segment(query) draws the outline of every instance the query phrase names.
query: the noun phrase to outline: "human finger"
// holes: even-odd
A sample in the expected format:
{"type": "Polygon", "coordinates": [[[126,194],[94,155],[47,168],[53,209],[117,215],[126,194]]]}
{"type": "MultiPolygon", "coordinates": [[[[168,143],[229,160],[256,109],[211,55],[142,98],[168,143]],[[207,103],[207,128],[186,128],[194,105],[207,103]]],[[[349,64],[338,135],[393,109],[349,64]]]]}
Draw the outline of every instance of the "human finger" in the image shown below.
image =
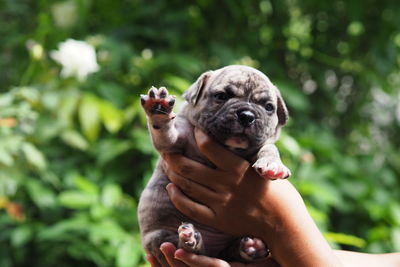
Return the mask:
{"type": "Polygon", "coordinates": [[[242,173],[249,167],[249,162],[241,158],[214,141],[198,128],[195,128],[194,133],[197,145],[202,154],[204,155],[219,168],[225,171],[234,171],[242,173]]]}
{"type": "Polygon", "coordinates": [[[171,170],[167,170],[167,175],[169,179],[172,183],[180,188],[186,195],[195,200],[206,205],[210,205],[210,203],[214,203],[217,201],[222,201],[221,197],[225,195],[225,194],[215,192],[214,190],[184,177],[176,173],[171,170]]]}
{"type": "Polygon", "coordinates": [[[182,249],[178,249],[175,253],[175,258],[183,262],[187,265],[191,267],[201,267],[205,266],[212,267],[229,267],[230,265],[226,262],[222,260],[205,256],[187,252],[186,251],[182,249]]]}
{"type": "Polygon", "coordinates": [[[193,201],[183,194],[174,184],[170,183],[166,187],[169,197],[174,206],[180,211],[184,214],[193,219],[201,223],[207,223],[209,226],[215,219],[215,215],[212,209],[202,204],[193,201]]]}
{"type": "Polygon", "coordinates": [[[164,254],[165,258],[171,267],[189,267],[186,264],[176,259],[174,255],[176,250],[175,246],[172,243],[166,242],[162,244],[161,243],[160,249],[163,254],[164,254]]]}
{"type": "Polygon", "coordinates": [[[215,187],[216,183],[216,179],[218,179],[218,183],[217,184],[223,184],[224,179],[220,179],[217,178],[226,176],[226,174],[221,172],[221,170],[217,170],[210,167],[199,162],[190,159],[180,154],[174,153],[165,153],[161,156],[167,164],[163,166],[166,171],[172,169],[176,173],[186,178],[213,189],[215,187]]]}
{"type": "Polygon", "coordinates": [[[252,263],[246,263],[246,264],[238,262],[229,262],[230,267],[280,267],[280,266],[276,261],[271,258],[268,258],[267,260],[251,262],[252,263]]]}

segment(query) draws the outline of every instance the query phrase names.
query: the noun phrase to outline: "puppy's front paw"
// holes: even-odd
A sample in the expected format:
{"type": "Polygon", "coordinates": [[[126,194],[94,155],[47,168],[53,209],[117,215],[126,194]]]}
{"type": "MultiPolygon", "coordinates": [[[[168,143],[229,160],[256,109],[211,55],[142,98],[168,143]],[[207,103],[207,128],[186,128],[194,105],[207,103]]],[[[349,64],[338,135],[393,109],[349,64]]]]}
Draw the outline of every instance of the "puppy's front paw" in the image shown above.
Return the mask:
{"type": "Polygon", "coordinates": [[[161,87],[158,89],[154,87],[151,87],[146,95],[141,95],[141,103],[147,115],[150,117],[157,115],[163,115],[169,117],[173,116],[172,109],[175,103],[175,96],[169,95],[168,91],[165,87],[161,87]]]}
{"type": "Polygon", "coordinates": [[[248,261],[252,261],[266,258],[269,254],[269,250],[261,239],[248,237],[245,237],[241,239],[240,244],[240,255],[244,260],[248,261]]]}
{"type": "Polygon", "coordinates": [[[263,159],[259,159],[253,164],[253,168],[262,176],[265,178],[273,180],[278,179],[284,179],[288,178],[291,174],[290,170],[279,160],[277,161],[271,161],[273,162],[263,159]]]}
{"type": "Polygon", "coordinates": [[[203,247],[202,237],[200,233],[194,228],[193,224],[184,222],[179,226],[178,231],[179,238],[178,247],[186,250],[190,252],[199,253],[203,250],[202,245],[203,247]]]}

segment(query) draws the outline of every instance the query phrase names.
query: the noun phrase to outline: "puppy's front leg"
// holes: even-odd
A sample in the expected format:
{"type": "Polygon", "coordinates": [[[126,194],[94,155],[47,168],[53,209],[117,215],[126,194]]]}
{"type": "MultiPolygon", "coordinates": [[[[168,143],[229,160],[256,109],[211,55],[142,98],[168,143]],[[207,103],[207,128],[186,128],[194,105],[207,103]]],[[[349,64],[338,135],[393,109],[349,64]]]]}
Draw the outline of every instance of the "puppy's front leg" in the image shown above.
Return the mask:
{"type": "Polygon", "coordinates": [[[176,144],[179,135],[177,130],[175,126],[175,115],[172,111],[173,107],[175,103],[175,96],[170,95],[165,87],[158,88],[153,87],[148,91],[147,95],[141,95],[141,103],[146,113],[148,120],[148,127],[150,131],[153,143],[156,149],[161,152],[166,152],[170,150],[176,144]]]}
{"type": "Polygon", "coordinates": [[[262,147],[258,153],[256,162],[253,164],[253,168],[262,176],[266,178],[274,180],[275,179],[279,179],[288,178],[291,174],[290,170],[283,164],[280,158],[279,152],[275,145],[271,144],[267,144],[262,147]]]}

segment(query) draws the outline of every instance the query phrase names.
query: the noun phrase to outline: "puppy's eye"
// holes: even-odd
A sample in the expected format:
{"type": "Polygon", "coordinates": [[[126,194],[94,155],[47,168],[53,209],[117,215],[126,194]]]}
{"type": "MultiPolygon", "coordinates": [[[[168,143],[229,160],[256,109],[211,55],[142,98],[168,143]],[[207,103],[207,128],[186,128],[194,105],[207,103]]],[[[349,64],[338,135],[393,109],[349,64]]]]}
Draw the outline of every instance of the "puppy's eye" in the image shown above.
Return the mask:
{"type": "Polygon", "coordinates": [[[214,95],[214,99],[221,102],[224,101],[228,100],[229,97],[227,93],[223,92],[219,92],[215,94],[214,95]]]}
{"type": "Polygon", "coordinates": [[[194,238],[197,240],[201,239],[200,238],[200,233],[199,232],[195,232],[194,234],[194,238]]]}
{"type": "Polygon", "coordinates": [[[273,104],[269,103],[268,102],[265,106],[265,109],[269,112],[270,112],[274,111],[274,107],[273,104]]]}

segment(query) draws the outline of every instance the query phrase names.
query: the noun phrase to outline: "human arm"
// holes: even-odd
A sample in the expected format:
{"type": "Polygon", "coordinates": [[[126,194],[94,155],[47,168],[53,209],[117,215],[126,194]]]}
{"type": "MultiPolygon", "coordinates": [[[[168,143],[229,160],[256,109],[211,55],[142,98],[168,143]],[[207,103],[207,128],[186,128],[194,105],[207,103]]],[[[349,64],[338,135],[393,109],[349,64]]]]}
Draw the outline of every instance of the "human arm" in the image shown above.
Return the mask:
{"type": "Polygon", "coordinates": [[[248,162],[238,157],[214,142],[203,133],[196,129],[195,134],[197,143],[201,153],[216,165],[216,169],[210,168],[177,154],[166,154],[162,156],[170,167],[167,168],[168,176],[174,184],[168,184],[167,189],[173,203],[179,210],[195,220],[236,236],[245,236],[249,235],[261,238],[268,246],[275,260],[282,266],[341,266],[341,264],[318,229],[308,213],[301,197],[295,188],[286,180],[271,181],[260,177],[250,166],[248,162]],[[187,195],[182,194],[182,190],[187,195]]]}
{"type": "MultiPolygon", "coordinates": [[[[206,266],[211,267],[279,267],[279,265],[271,258],[258,262],[252,263],[227,262],[223,260],[209,257],[188,252],[182,249],[178,249],[171,243],[166,242],[161,245],[160,249],[163,253],[167,261],[171,267],[202,267],[206,266]]],[[[162,267],[157,261],[152,255],[148,254],[147,259],[150,263],[152,267],[162,267]]]]}
{"type": "MultiPolygon", "coordinates": [[[[182,249],[176,250],[175,246],[171,243],[165,243],[160,247],[171,267],[198,267],[202,266],[217,267],[279,267],[279,264],[271,258],[266,261],[248,264],[238,263],[228,263],[222,260],[218,259],[186,252],[182,249]]],[[[400,266],[400,253],[371,254],[340,250],[335,250],[334,252],[339,259],[344,265],[346,267],[359,267],[357,266],[370,267],[382,266],[389,267],[395,267],[400,266]]],[[[152,267],[161,267],[152,255],[148,255],[148,260],[151,264],[152,267]]]]}
{"type": "Polygon", "coordinates": [[[334,252],[336,255],[344,265],[346,267],[359,267],[357,266],[370,267],[382,266],[389,267],[396,267],[400,266],[400,253],[392,253],[376,254],[362,253],[349,251],[339,250],[335,250],[334,252]]]}

